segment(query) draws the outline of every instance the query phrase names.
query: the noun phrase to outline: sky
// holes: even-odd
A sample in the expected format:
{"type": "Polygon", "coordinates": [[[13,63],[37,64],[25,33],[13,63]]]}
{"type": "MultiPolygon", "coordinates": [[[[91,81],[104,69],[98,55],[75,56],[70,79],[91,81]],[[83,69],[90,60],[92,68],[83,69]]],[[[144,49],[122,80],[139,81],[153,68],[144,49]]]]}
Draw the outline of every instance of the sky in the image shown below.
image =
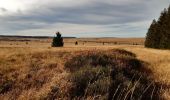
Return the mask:
{"type": "Polygon", "coordinates": [[[55,32],[59,31],[63,36],[82,37],[145,37],[147,31],[153,19],[158,19],[162,10],[170,5],[170,0],[0,0],[0,35],[13,35],[36,36],[54,36],[55,32]]]}

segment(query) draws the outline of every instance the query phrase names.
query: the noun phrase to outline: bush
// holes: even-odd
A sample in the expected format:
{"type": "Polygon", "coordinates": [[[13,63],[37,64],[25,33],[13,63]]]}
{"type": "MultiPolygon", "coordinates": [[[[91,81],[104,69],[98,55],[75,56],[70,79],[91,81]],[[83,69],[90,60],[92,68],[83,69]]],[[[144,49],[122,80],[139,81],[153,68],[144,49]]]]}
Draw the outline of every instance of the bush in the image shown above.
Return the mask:
{"type": "Polygon", "coordinates": [[[76,40],[75,45],[78,45],[78,42],[76,40]]]}
{"type": "Polygon", "coordinates": [[[56,37],[53,38],[52,47],[63,47],[64,44],[63,39],[61,36],[62,35],[58,32],[57,34],[56,32],[56,37]]]}

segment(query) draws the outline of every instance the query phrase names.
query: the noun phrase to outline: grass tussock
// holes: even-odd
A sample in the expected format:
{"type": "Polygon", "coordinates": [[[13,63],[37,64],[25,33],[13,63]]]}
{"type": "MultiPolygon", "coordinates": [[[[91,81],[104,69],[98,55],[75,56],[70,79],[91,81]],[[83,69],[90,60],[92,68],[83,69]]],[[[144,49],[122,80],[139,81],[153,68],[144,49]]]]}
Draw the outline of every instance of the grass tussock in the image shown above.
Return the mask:
{"type": "Polygon", "coordinates": [[[65,65],[66,69],[67,69],[71,72],[70,76],[70,80],[73,84],[73,86],[70,91],[70,95],[72,99],[74,98],[79,99],[77,98],[85,99],[90,98],[116,100],[126,100],[133,99],[138,100],[136,99],[148,100],[155,99],[153,100],[161,99],[161,85],[155,82],[153,78],[152,79],[152,74],[151,70],[147,69],[147,67],[145,63],[137,59],[133,53],[124,50],[120,50],[116,49],[117,50],[112,50],[104,52],[105,51],[89,51],[78,54],[70,59],[65,65]]]}

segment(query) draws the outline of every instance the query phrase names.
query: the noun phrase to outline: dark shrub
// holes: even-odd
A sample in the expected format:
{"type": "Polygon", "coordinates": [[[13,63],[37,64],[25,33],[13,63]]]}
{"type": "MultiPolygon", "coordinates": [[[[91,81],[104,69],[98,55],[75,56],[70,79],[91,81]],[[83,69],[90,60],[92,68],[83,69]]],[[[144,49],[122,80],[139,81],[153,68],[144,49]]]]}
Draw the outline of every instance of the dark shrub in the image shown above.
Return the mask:
{"type": "Polygon", "coordinates": [[[107,54],[103,54],[100,52],[96,53],[94,52],[86,52],[88,53],[80,54],[72,58],[67,62],[66,61],[65,67],[69,69],[70,71],[74,71],[77,70],[82,67],[90,65],[95,67],[96,66],[103,66],[103,67],[105,66],[112,65],[112,60],[111,62],[112,58],[108,55],[107,54]]]}
{"type": "Polygon", "coordinates": [[[54,37],[52,43],[52,47],[63,47],[64,44],[63,39],[61,36],[61,35],[58,31],[56,34],[56,37],[54,37]]]}
{"type": "Polygon", "coordinates": [[[104,98],[110,100],[118,100],[116,99],[123,100],[121,99],[128,100],[133,99],[135,100],[140,99],[144,100],[159,99],[161,95],[160,90],[160,84],[158,84],[151,78],[152,74],[151,71],[144,66],[143,62],[135,58],[135,54],[132,53],[124,50],[120,50],[116,49],[111,51],[105,52],[99,52],[101,51],[93,52],[89,52],[81,54],[81,53],[73,57],[70,61],[66,62],[65,67],[70,71],[71,71],[70,81],[72,82],[74,86],[73,87],[70,91],[70,95],[72,99],[75,98],[80,98],[85,99],[89,97],[98,97],[103,99],[104,98]]]}
{"type": "Polygon", "coordinates": [[[96,96],[98,93],[98,95],[105,94],[109,91],[108,90],[107,86],[110,82],[108,78],[110,74],[110,72],[108,68],[98,67],[94,68],[90,67],[87,66],[87,67],[82,68],[77,71],[71,75],[71,80],[74,84],[72,85],[74,85],[71,91],[70,90],[71,97],[81,96],[82,98],[85,95],[93,95],[95,91],[96,96]]]}
{"type": "Polygon", "coordinates": [[[76,40],[75,45],[78,45],[78,42],[76,40]]]}

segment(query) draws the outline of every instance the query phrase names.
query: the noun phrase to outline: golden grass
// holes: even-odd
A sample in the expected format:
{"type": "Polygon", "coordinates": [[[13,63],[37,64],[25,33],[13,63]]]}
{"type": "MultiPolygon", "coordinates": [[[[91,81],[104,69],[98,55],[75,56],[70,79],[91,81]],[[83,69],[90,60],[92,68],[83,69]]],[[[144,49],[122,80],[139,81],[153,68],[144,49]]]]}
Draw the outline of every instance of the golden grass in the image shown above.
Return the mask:
{"type": "MultiPolygon", "coordinates": [[[[142,45],[144,44],[144,40],[146,39],[142,38],[67,38],[63,40],[65,41],[64,42],[66,46],[75,46],[75,42],[77,41],[79,45],[84,46],[94,46],[98,45],[99,46],[103,45],[103,41],[104,43],[104,45],[111,46],[115,44],[119,44],[123,45],[126,44],[131,45],[135,44],[133,45],[139,44],[137,45],[142,45]]],[[[2,39],[2,41],[0,36],[0,47],[24,47],[22,46],[27,47],[50,47],[52,40],[53,39],[35,39],[29,38],[31,39],[17,38],[12,38],[2,39]],[[9,41],[10,40],[12,41],[9,41]]]]}
{"type": "MultiPolygon", "coordinates": [[[[34,79],[39,78],[50,77],[50,79],[45,80],[45,82],[39,90],[35,87],[30,88],[27,90],[21,91],[21,95],[17,98],[20,100],[26,99],[30,99],[42,98],[51,90],[51,86],[53,86],[57,84],[57,86],[62,87],[63,93],[67,91],[67,87],[72,85],[66,79],[69,73],[65,71],[64,67],[64,63],[67,59],[67,55],[74,55],[76,51],[93,50],[109,50],[114,48],[123,49],[135,53],[137,56],[137,58],[148,63],[149,63],[149,68],[153,70],[154,77],[157,82],[166,83],[164,84],[170,85],[170,51],[168,50],[160,50],[144,48],[141,44],[141,46],[125,45],[107,45],[103,46],[99,45],[82,45],[76,46],[73,44],[66,44],[66,46],[62,48],[51,48],[49,42],[45,43],[40,42],[36,43],[37,42],[32,42],[28,44],[25,44],[25,42],[16,42],[16,44],[12,42],[13,44],[11,46],[11,42],[1,42],[0,45],[0,74],[2,74],[5,76],[10,78],[15,75],[19,74],[18,79],[23,80],[29,74],[30,74],[31,67],[30,62],[36,66],[36,64],[40,64],[44,68],[40,68],[40,70],[35,73],[36,77],[34,77],[34,79]],[[49,67],[49,66],[54,68],[52,71],[49,67]],[[40,55],[40,58],[36,58],[39,57],[40,55]]],[[[2,100],[4,99],[8,99],[13,96],[12,92],[11,92],[4,95],[0,95],[0,99],[2,100]]],[[[168,100],[170,99],[170,91],[168,90],[164,90],[163,89],[165,98],[168,100]]],[[[16,89],[15,91],[20,91],[16,89]]],[[[61,95],[62,99],[63,95],[61,95]]]]}
{"type": "MultiPolygon", "coordinates": [[[[165,84],[170,85],[170,51],[168,50],[158,50],[154,49],[140,48],[128,48],[127,46],[126,50],[132,51],[133,53],[137,54],[137,57],[142,60],[148,62],[150,65],[150,69],[152,69],[154,76],[155,80],[157,80],[157,81],[165,84]]],[[[167,90],[162,90],[164,91],[164,95],[167,100],[169,100],[170,98],[170,92],[167,88],[167,90]]]]}

